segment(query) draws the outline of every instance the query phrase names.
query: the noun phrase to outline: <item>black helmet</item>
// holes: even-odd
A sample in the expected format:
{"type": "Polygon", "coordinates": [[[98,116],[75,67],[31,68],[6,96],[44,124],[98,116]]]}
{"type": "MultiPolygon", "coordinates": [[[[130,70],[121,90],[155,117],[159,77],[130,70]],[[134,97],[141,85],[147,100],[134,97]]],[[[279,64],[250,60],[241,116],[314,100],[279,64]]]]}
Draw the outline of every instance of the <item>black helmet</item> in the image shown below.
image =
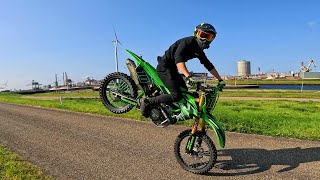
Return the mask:
{"type": "Polygon", "coordinates": [[[196,26],[195,31],[194,29],[193,36],[195,36],[197,39],[197,41],[200,46],[202,49],[206,49],[209,48],[210,43],[213,41],[217,33],[215,29],[211,24],[205,23],[201,23],[200,25],[196,26]]]}

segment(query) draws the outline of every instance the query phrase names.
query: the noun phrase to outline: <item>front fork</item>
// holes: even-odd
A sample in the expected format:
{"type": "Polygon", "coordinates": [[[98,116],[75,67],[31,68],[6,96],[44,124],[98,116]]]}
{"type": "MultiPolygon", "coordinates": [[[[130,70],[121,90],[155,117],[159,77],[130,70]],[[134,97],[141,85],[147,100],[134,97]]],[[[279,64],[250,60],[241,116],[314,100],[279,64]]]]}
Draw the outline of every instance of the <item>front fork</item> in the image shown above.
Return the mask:
{"type": "MultiPolygon", "coordinates": [[[[203,91],[200,95],[199,100],[199,111],[198,116],[195,120],[192,127],[191,131],[191,135],[188,140],[186,148],[186,153],[191,153],[195,143],[196,139],[196,135],[199,133],[201,134],[206,133],[206,122],[199,117],[201,117],[202,109],[204,102],[205,98],[204,97],[205,95],[203,91]]],[[[203,139],[199,138],[197,140],[197,145],[200,147],[203,139]]]]}

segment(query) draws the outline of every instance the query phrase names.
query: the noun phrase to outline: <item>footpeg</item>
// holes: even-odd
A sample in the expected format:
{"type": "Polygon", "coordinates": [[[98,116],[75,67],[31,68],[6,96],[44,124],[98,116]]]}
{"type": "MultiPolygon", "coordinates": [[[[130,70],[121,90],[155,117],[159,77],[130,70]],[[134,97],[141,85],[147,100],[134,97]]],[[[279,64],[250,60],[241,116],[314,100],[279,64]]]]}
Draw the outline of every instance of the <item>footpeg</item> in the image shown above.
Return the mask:
{"type": "Polygon", "coordinates": [[[167,119],[161,123],[159,127],[165,128],[166,127],[170,125],[171,124],[169,120],[167,119]]]}

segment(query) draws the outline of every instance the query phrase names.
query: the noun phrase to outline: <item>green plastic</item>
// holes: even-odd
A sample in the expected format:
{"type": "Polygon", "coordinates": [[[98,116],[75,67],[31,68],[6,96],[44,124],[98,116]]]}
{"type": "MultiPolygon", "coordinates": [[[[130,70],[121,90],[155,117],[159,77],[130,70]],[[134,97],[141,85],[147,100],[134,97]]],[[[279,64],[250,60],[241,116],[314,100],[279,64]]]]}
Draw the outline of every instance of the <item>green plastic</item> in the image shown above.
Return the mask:
{"type": "MultiPolygon", "coordinates": [[[[168,94],[170,94],[170,92],[165,86],[159,77],[156,72],[156,69],[147,62],[145,61],[140,57],[134,53],[128,50],[125,51],[132,56],[137,65],[138,66],[136,67],[141,66],[151,78],[152,79],[152,83],[158,87],[164,92],[168,94]]],[[[225,146],[226,139],[225,132],[218,120],[211,114],[208,112],[206,112],[206,103],[204,103],[203,108],[203,113],[201,114],[201,118],[214,130],[218,140],[221,147],[224,148],[225,146]]],[[[193,96],[187,93],[184,93],[185,89],[184,91],[183,89],[183,93],[185,97],[178,103],[180,106],[180,110],[186,117],[190,117],[190,115],[193,115],[193,118],[198,116],[199,112],[198,111],[197,105],[193,96]]],[[[137,104],[134,102],[130,102],[130,100],[121,99],[131,104],[137,104]]],[[[143,96],[143,94],[140,94],[139,97],[143,96]]],[[[218,91],[218,87],[217,86],[216,91],[217,92],[218,91]]],[[[173,111],[177,112],[177,109],[173,111]]]]}
{"type": "Polygon", "coordinates": [[[204,112],[201,116],[202,119],[214,130],[218,140],[221,147],[224,148],[225,146],[226,139],[225,132],[223,128],[219,122],[213,115],[205,113],[204,112]]]}
{"type": "Polygon", "coordinates": [[[152,77],[153,83],[154,84],[162,90],[166,92],[168,94],[170,94],[170,92],[165,86],[159,77],[156,72],[156,69],[147,62],[142,59],[142,58],[138,56],[134,53],[128,50],[125,51],[132,56],[137,64],[137,66],[142,66],[143,68],[150,77],[152,77]]]}

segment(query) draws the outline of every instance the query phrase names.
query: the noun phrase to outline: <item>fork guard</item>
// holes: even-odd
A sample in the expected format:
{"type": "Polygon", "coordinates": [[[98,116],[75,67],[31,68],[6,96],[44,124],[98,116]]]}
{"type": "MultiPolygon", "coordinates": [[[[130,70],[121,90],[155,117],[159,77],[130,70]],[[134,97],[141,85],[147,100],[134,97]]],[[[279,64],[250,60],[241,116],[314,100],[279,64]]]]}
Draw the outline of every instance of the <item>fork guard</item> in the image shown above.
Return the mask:
{"type": "Polygon", "coordinates": [[[218,120],[211,114],[203,113],[201,116],[201,117],[214,131],[216,135],[218,140],[221,147],[222,149],[223,147],[224,149],[226,140],[225,131],[222,127],[218,120]]]}

